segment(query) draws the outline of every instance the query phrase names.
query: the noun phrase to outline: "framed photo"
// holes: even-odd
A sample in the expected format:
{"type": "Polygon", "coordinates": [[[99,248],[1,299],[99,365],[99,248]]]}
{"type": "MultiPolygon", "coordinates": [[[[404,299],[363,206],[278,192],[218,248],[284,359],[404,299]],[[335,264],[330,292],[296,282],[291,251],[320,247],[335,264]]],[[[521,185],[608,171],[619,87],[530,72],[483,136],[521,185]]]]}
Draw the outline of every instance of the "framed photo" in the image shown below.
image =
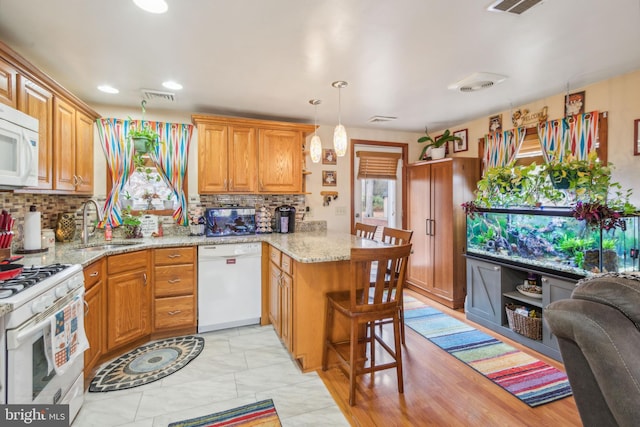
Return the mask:
{"type": "Polygon", "coordinates": [[[638,119],[634,121],[634,155],[640,155],[640,119],[638,119]]]}
{"type": "Polygon", "coordinates": [[[322,173],[322,185],[325,186],[337,186],[337,172],[335,171],[329,171],[323,170],[322,173]]]}
{"type": "Polygon", "coordinates": [[[502,130],[502,114],[498,114],[500,115],[490,116],[489,121],[489,131],[490,133],[497,132],[502,130]]]}
{"type": "Polygon", "coordinates": [[[468,149],[467,137],[468,131],[467,129],[457,131],[453,132],[453,135],[458,137],[462,139],[458,140],[453,140],[454,153],[457,152],[467,151],[468,149]]]}
{"type": "Polygon", "coordinates": [[[334,149],[323,149],[322,164],[335,165],[336,165],[337,160],[337,156],[334,149]]]}
{"type": "Polygon", "coordinates": [[[585,113],[585,91],[583,91],[570,94],[565,96],[565,117],[581,114],[585,113]]]}

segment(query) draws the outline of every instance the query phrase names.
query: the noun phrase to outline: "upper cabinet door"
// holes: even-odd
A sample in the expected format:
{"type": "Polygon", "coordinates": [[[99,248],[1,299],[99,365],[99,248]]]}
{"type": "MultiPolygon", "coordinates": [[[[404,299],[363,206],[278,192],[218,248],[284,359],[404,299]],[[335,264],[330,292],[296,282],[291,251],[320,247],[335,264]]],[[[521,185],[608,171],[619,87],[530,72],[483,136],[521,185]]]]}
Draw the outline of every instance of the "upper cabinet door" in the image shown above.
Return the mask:
{"type": "Polygon", "coordinates": [[[303,150],[303,140],[301,132],[296,130],[281,130],[261,129],[259,135],[259,192],[290,193],[302,193],[302,172],[303,150]]]}
{"type": "Polygon", "coordinates": [[[77,180],[75,172],[76,168],[75,143],[76,137],[76,110],[72,105],[55,96],[54,101],[54,178],[54,189],[61,190],[75,191],[77,180]]]}
{"type": "Polygon", "coordinates": [[[76,139],[75,144],[76,184],[76,192],[91,194],[93,193],[93,157],[94,151],[93,128],[94,122],[90,117],[80,111],[76,111],[76,139]]]}
{"type": "Polygon", "coordinates": [[[198,181],[199,193],[203,194],[212,193],[225,192],[228,187],[228,174],[227,170],[228,160],[228,131],[227,126],[214,124],[204,124],[198,126],[198,181]]]}
{"type": "Polygon", "coordinates": [[[254,192],[256,189],[256,179],[257,161],[256,157],[257,149],[256,132],[254,128],[248,127],[243,127],[233,126],[229,128],[228,169],[229,191],[234,192],[254,192]]]}
{"type": "Polygon", "coordinates": [[[0,59],[0,103],[8,105],[14,108],[17,108],[16,85],[16,77],[17,73],[16,69],[4,61],[0,59]]]}
{"type": "Polygon", "coordinates": [[[52,189],[53,181],[52,175],[53,157],[52,125],[53,121],[53,94],[48,90],[35,83],[22,75],[18,75],[17,81],[18,87],[17,95],[18,97],[18,109],[23,112],[39,120],[38,163],[38,189],[52,189]]]}

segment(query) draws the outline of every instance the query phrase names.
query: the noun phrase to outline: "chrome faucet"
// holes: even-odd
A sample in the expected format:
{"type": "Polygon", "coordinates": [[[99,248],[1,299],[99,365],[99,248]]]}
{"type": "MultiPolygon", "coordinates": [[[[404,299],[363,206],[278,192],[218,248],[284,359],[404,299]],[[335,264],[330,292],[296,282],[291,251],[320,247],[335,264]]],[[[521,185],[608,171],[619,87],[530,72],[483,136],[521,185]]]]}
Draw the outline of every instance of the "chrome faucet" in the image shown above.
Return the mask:
{"type": "Polygon", "coordinates": [[[100,209],[96,201],[91,198],[84,203],[82,213],[82,244],[88,244],[89,236],[94,234],[95,230],[95,224],[92,231],[89,234],[87,223],[87,207],[89,204],[93,204],[96,210],[96,214],[99,220],[101,218],[101,214],[100,209]]]}

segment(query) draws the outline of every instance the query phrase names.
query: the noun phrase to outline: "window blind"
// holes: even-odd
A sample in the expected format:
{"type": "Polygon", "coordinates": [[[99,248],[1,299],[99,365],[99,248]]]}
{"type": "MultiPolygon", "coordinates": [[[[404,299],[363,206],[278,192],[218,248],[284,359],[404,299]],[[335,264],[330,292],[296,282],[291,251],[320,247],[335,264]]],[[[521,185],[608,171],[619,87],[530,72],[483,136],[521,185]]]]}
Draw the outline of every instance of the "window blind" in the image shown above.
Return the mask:
{"type": "Polygon", "coordinates": [[[368,151],[358,151],[356,154],[360,159],[357,177],[359,179],[373,178],[374,179],[396,179],[396,174],[398,161],[401,157],[401,153],[395,153],[368,151]]]}

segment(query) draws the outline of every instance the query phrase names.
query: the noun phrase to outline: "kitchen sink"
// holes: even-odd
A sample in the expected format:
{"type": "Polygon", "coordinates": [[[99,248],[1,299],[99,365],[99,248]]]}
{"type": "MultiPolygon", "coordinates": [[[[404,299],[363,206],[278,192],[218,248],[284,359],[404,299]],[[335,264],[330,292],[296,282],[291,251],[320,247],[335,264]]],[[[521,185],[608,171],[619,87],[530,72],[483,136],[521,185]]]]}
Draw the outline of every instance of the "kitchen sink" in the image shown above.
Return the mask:
{"type": "Polygon", "coordinates": [[[142,242],[121,241],[123,242],[98,243],[94,243],[83,245],[78,245],[71,250],[80,251],[102,251],[106,250],[122,248],[123,247],[137,245],[142,242]]]}

